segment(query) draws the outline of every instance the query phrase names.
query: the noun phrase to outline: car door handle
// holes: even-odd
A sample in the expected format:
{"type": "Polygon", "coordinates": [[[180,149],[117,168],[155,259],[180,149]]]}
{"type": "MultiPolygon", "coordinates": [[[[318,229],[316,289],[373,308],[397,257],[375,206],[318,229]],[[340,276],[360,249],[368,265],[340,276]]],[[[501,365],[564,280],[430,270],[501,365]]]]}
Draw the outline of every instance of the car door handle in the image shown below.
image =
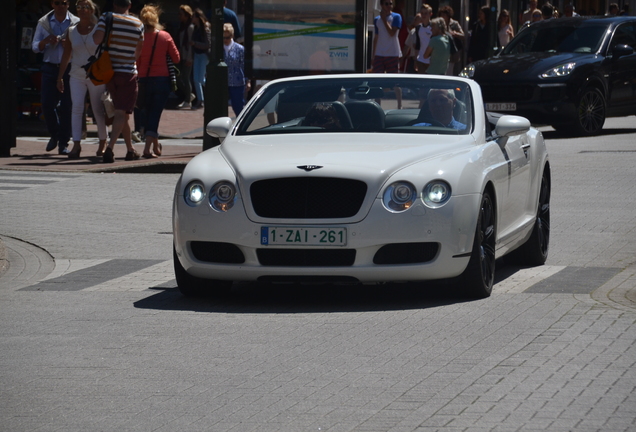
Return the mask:
{"type": "Polygon", "coordinates": [[[531,146],[530,143],[525,143],[523,144],[522,144],[521,148],[523,151],[526,158],[528,157],[528,150],[531,146]]]}

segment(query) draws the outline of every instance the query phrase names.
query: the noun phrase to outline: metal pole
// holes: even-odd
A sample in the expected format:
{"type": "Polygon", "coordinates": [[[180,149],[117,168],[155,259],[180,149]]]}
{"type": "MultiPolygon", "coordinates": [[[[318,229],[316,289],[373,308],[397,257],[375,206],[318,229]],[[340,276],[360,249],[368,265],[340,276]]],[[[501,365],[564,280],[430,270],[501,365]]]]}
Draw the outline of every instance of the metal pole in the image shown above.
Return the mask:
{"type": "Polygon", "coordinates": [[[17,112],[16,114],[17,99],[16,86],[17,68],[16,64],[17,58],[15,38],[16,28],[16,3],[11,1],[4,5],[5,9],[0,20],[2,24],[0,43],[0,56],[3,58],[0,66],[0,80],[3,88],[0,94],[0,157],[10,157],[10,149],[16,146],[16,135],[17,131],[16,122],[17,112]]]}
{"type": "Polygon", "coordinates": [[[208,135],[205,131],[207,124],[215,118],[228,116],[228,102],[229,98],[228,79],[228,72],[227,65],[224,61],[223,34],[223,27],[224,21],[223,12],[224,0],[212,0],[212,15],[211,19],[212,33],[212,47],[211,60],[208,64],[206,71],[205,102],[204,107],[204,128],[203,149],[204,151],[220,144],[219,140],[208,135]]]}

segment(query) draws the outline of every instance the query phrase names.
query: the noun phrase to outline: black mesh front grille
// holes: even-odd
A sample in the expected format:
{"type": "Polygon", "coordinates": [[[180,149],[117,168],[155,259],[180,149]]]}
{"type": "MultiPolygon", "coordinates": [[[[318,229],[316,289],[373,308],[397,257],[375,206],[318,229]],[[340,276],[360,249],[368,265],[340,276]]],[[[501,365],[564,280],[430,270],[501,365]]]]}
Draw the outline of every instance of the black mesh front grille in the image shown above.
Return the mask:
{"type": "Polygon", "coordinates": [[[319,267],[352,266],[355,260],[356,252],[354,249],[258,249],[257,254],[260,264],[264,266],[319,267]]]}
{"type": "Polygon", "coordinates": [[[534,89],[532,86],[524,85],[519,85],[509,86],[497,84],[498,85],[481,85],[483,97],[485,102],[517,102],[528,101],[533,98],[534,89]]]}
{"type": "Polygon", "coordinates": [[[565,94],[565,87],[545,87],[541,89],[541,94],[540,92],[541,101],[545,102],[554,101],[564,98],[565,94]]]}
{"type": "Polygon", "coordinates": [[[357,214],[368,190],[365,183],[357,180],[334,178],[304,177],[292,177],[257,181],[253,183],[250,189],[252,205],[256,214],[261,217],[283,219],[309,219],[348,218],[357,214]]]}
{"type": "Polygon", "coordinates": [[[218,242],[207,242],[193,241],[190,246],[193,254],[197,260],[205,262],[229,264],[240,264],[245,262],[244,256],[241,250],[234,244],[218,242]]]}
{"type": "Polygon", "coordinates": [[[381,265],[411,264],[428,262],[434,259],[439,248],[438,243],[403,243],[399,244],[389,244],[384,246],[377,251],[373,259],[374,264],[381,265]]]}

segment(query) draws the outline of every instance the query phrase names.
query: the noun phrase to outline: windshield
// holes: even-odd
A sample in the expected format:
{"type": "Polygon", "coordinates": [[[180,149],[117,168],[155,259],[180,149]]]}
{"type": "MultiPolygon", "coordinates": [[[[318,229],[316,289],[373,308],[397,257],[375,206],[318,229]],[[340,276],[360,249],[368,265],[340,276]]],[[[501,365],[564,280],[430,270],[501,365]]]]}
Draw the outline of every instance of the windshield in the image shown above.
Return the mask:
{"type": "Polygon", "coordinates": [[[601,43],[607,27],[603,25],[585,25],[537,26],[531,26],[519,33],[503,50],[502,55],[513,54],[518,54],[530,52],[551,52],[590,53],[597,52],[601,43]]]}
{"type": "Polygon", "coordinates": [[[279,82],[268,85],[245,114],[237,130],[238,135],[302,133],[379,133],[469,134],[473,127],[472,97],[468,84],[461,81],[425,78],[393,78],[368,76],[364,78],[344,78],[311,79],[279,82]]]}

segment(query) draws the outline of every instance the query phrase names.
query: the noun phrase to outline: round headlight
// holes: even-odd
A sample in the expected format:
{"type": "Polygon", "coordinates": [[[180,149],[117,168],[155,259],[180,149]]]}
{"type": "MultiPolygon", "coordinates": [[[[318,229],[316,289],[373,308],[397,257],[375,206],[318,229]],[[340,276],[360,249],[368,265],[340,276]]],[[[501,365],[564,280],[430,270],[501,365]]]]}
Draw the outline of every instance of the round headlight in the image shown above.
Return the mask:
{"type": "Polygon", "coordinates": [[[414,186],[407,182],[394,182],[385,189],[383,196],[383,204],[389,211],[398,212],[404,211],[412,206],[417,196],[417,193],[414,186]]]}
{"type": "Polygon", "coordinates": [[[210,203],[213,209],[220,212],[224,212],[233,207],[236,197],[236,189],[232,183],[226,181],[222,181],[214,185],[210,193],[210,203]]]}
{"type": "Polygon", "coordinates": [[[196,206],[200,204],[205,198],[205,189],[203,185],[200,181],[196,180],[189,183],[186,188],[184,192],[184,198],[186,203],[191,206],[196,206]]]}
{"type": "Polygon", "coordinates": [[[435,180],[427,184],[423,190],[422,198],[425,205],[431,208],[437,208],[442,206],[450,199],[451,195],[451,189],[449,184],[443,181],[439,180],[435,180]]]}

